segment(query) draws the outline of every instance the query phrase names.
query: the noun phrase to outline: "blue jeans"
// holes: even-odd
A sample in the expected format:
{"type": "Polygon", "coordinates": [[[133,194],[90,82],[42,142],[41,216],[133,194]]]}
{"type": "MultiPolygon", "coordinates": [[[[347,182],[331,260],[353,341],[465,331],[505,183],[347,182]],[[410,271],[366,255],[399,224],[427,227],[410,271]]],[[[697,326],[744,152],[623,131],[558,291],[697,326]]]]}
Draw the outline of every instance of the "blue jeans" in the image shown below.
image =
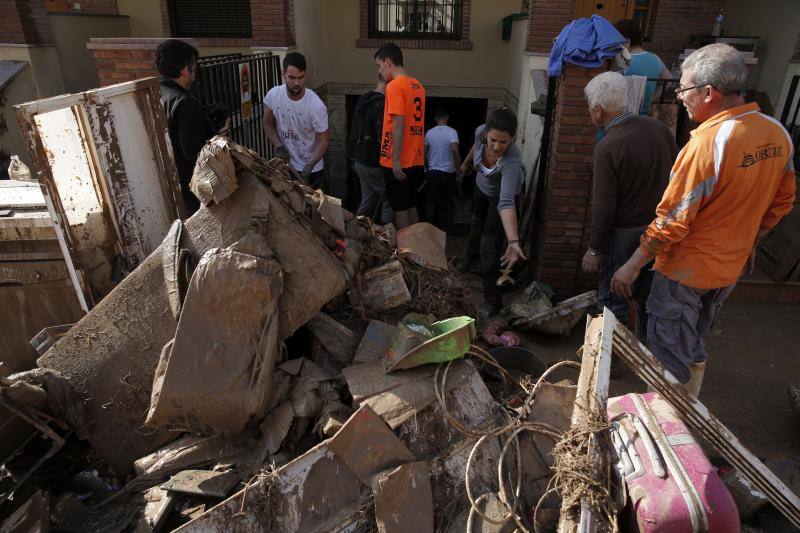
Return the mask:
{"type": "MultiPolygon", "coordinates": [[[[597,302],[600,312],[605,307],[611,310],[620,322],[627,324],[631,305],[627,299],[612,292],[610,286],[612,277],[617,270],[627,262],[639,246],[639,239],[646,227],[629,229],[615,228],[610,236],[608,248],[601,269],[597,302]]],[[[643,340],[646,331],[648,318],[645,307],[653,277],[650,263],[641,270],[633,286],[634,298],[637,302],[637,316],[640,336],[643,340]]]]}
{"type": "Polygon", "coordinates": [[[701,363],[707,360],[708,354],[704,339],[705,334],[712,329],[722,304],[734,289],[735,283],[726,287],[714,289],[697,289],[683,285],[656,272],[654,276],[650,295],[647,301],[647,309],[649,316],[646,345],[653,354],[681,383],[688,383],[690,376],[689,367],[694,363],[701,363]]]}

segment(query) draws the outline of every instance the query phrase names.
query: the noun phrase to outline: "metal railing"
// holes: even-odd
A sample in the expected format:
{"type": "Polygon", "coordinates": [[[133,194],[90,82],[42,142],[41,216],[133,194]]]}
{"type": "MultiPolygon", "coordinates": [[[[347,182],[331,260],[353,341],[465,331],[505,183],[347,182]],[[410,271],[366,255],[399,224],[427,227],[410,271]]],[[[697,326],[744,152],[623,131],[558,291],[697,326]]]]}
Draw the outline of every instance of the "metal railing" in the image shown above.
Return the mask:
{"type": "Polygon", "coordinates": [[[800,118],[800,75],[794,75],[790,83],[789,89],[780,117],[780,121],[788,130],[794,146],[794,163],[795,169],[800,169],[800,138],[800,123],[797,122],[800,118]]]}
{"type": "Polygon", "coordinates": [[[461,39],[462,26],[463,0],[368,0],[368,10],[369,32],[370,37],[402,38],[413,38],[455,40],[461,39]]]}
{"type": "Polygon", "coordinates": [[[198,76],[194,86],[195,93],[205,107],[211,107],[217,104],[222,104],[230,111],[231,119],[229,136],[234,141],[254,150],[265,158],[269,158],[274,154],[262,125],[263,109],[263,98],[271,88],[281,83],[281,71],[279,57],[268,53],[249,55],[235,54],[200,58],[198,62],[198,76]],[[249,84],[250,88],[250,103],[252,112],[248,112],[243,97],[243,89],[249,84]],[[248,72],[249,80],[243,80],[241,74],[248,72]]]}

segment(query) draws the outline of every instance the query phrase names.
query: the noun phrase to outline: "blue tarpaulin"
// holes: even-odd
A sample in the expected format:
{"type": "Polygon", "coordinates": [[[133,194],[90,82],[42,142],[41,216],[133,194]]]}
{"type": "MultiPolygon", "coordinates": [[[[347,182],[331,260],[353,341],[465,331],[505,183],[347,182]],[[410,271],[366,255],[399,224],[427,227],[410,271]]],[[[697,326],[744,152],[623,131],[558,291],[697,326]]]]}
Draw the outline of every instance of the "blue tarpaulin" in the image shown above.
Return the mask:
{"type": "Polygon", "coordinates": [[[605,60],[618,54],[625,44],[626,40],[609,21],[598,15],[592,15],[591,19],[583,18],[574,20],[561,31],[554,43],[548,63],[548,76],[561,76],[565,62],[588,68],[595,68],[604,64],[605,60]]]}

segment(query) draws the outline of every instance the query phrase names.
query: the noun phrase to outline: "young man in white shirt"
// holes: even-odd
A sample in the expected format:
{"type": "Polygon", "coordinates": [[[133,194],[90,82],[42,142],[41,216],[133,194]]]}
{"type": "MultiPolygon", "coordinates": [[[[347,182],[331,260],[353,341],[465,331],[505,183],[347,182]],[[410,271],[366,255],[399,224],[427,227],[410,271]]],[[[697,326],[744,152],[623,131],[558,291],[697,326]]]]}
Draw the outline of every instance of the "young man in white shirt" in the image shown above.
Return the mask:
{"type": "Polygon", "coordinates": [[[287,160],[293,169],[300,174],[301,178],[315,188],[323,188],[327,178],[323,158],[330,142],[327,111],[326,106],[315,92],[305,87],[306,59],[301,53],[291,52],[286,55],[283,61],[283,84],[272,88],[264,97],[264,126],[268,137],[276,151],[276,156],[287,160]]]}
{"type": "Polygon", "coordinates": [[[448,126],[449,114],[445,109],[440,108],[435,111],[434,118],[437,124],[426,133],[425,140],[427,167],[426,177],[427,185],[425,219],[447,233],[451,221],[453,200],[458,193],[457,182],[457,171],[461,164],[458,133],[452,128],[448,126]]]}

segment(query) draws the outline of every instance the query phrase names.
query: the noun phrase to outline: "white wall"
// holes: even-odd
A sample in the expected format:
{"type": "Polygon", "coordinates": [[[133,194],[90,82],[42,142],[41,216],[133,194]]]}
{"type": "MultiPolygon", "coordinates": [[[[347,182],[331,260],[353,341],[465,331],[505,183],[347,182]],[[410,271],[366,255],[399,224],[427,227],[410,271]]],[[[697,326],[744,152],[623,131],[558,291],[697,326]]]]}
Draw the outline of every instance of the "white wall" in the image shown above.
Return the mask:
{"type": "MultiPolygon", "coordinates": [[[[535,175],[535,164],[539,153],[545,118],[531,113],[531,103],[535,102],[539,96],[547,91],[547,76],[537,75],[536,71],[546,70],[548,58],[542,55],[523,54],[519,61],[521,68],[519,95],[518,121],[519,125],[517,143],[520,147],[524,164],[529,179],[535,175]]],[[[532,182],[527,185],[532,186],[532,182]]]]}
{"type": "Polygon", "coordinates": [[[779,101],[789,65],[800,30],[800,0],[763,0],[756,2],[749,0],[727,0],[726,4],[724,28],[726,36],[759,36],[759,44],[756,53],[760,63],[752,69],[750,80],[754,87],[767,93],[777,113],[780,113],[779,101]]]}

